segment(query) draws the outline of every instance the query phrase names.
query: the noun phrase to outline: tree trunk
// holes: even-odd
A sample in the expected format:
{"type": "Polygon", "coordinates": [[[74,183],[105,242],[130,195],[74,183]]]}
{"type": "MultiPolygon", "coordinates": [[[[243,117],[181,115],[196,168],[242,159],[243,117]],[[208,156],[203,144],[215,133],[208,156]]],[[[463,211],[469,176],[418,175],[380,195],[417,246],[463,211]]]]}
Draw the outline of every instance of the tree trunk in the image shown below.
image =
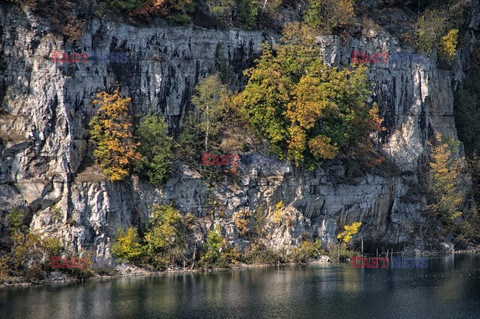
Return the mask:
{"type": "Polygon", "coordinates": [[[207,103],[207,113],[206,111],[207,117],[207,125],[205,139],[205,152],[208,152],[208,143],[209,127],[209,117],[208,113],[209,111],[209,107],[207,103]]]}
{"type": "Polygon", "coordinates": [[[263,14],[265,8],[268,1],[269,0],[265,0],[263,6],[261,13],[263,14]]]}
{"type": "Polygon", "coordinates": [[[361,236],[361,254],[363,258],[364,252],[363,237],[364,236],[361,236]]]}

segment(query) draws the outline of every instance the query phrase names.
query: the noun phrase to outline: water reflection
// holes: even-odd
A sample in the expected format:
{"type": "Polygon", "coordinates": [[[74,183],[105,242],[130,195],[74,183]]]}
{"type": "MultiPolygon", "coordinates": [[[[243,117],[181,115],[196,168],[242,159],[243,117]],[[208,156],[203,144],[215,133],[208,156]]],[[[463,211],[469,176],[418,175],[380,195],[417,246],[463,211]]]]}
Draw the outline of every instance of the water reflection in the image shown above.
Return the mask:
{"type": "Polygon", "coordinates": [[[340,264],[326,267],[320,266],[266,268],[209,273],[168,274],[152,277],[129,277],[111,281],[13,288],[0,290],[0,318],[156,318],[277,318],[309,317],[346,318],[386,317],[391,318],[480,318],[480,284],[479,255],[464,255],[430,258],[428,269],[354,269],[348,264],[340,264]]]}

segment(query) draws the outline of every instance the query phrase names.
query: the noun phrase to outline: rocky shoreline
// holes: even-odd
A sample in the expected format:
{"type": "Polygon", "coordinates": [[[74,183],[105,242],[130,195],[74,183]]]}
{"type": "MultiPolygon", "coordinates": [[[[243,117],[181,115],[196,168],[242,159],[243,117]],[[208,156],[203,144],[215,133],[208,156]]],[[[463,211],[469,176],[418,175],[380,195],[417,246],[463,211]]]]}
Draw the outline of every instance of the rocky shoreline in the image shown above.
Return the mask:
{"type": "MultiPolygon", "coordinates": [[[[236,270],[254,268],[286,267],[300,265],[328,265],[333,263],[329,256],[323,255],[317,259],[309,261],[305,263],[296,263],[292,262],[286,263],[260,264],[247,264],[241,263],[233,265],[228,268],[191,269],[178,267],[179,268],[169,268],[165,270],[158,271],[154,271],[128,264],[124,264],[116,267],[116,271],[115,275],[103,275],[97,274],[86,280],[78,279],[60,271],[56,271],[49,273],[46,279],[35,282],[25,282],[23,277],[12,277],[13,282],[0,284],[0,289],[2,288],[39,285],[89,281],[106,280],[129,276],[151,276],[169,274],[212,272],[236,270]]],[[[471,254],[480,253],[480,247],[471,249],[453,251],[446,254],[471,254]]],[[[416,253],[412,255],[431,256],[436,256],[445,255],[445,252],[421,252],[420,254],[416,253]]],[[[411,256],[407,252],[404,256],[411,256]]]]}
{"type": "Polygon", "coordinates": [[[47,278],[43,280],[35,282],[25,282],[23,277],[12,277],[12,282],[0,284],[0,289],[9,287],[28,286],[47,284],[65,283],[74,282],[83,282],[101,280],[106,280],[128,276],[147,276],[162,275],[172,273],[185,273],[208,272],[226,271],[253,268],[257,268],[280,267],[300,265],[314,265],[318,264],[327,265],[333,262],[331,260],[328,256],[322,256],[317,259],[304,263],[295,263],[291,262],[287,263],[265,264],[247,264],[241,263],[232,265],[228,268],[191,269],[178,267],[179,268],[169,268],[165,270],[154,271],[128,264],[124,264],[116,267],[115,271],[115,275],[104,275],[96,274],[90,278],[85,280],[78,279],[60,271],[54,271],[48,274],[47,278]]]}

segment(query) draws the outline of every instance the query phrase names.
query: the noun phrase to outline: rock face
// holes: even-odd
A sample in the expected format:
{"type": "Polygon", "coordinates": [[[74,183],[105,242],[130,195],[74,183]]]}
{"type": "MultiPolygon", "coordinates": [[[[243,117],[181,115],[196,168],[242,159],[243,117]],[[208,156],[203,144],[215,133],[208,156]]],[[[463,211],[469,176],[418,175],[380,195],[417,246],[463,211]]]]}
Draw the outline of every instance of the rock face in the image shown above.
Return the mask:
{"type": "MultiPolygon", "coordinates": [[[[426,215],[426,200],[420,189],[422,174],[428,153],[427,140],[435,132],[457,136],[453,118],[453,97],[450,72],[436,69],[435,57],[423,64],[407,62],[401,65],[376,63],[370,67],[370,79],[376,84],[371,101],[377,102],[388,130],[378,138],[379,146],[395,167],[381,175],[368,175],[350,178],[343,167],[333,163],[313,172],[300,171],[285,163],[261,168],[241,165],[239,182],[228,181],[213,190],[208,189],[198,173],[184,166],[161,188],[156,189],[137,180],[115,183],[98,180],[84,168],[90,149],[87,142],[88,123],[96,110],[89,104],[97,92],[111,88],[117,82],[121,85],[123,94],[131,97],[136,113],[158,113],[165,116],[173,133],[178,133],[190,106],[189,99],[199,78],[226,69],[231,71],[230,84],[238,87],[244,83],[241,73],[258,54],[262,42],[276,38],[260,33],[237,30],[220,31],[189,27],[156,26],[139,27],[106,20],[95,19],[88,24],[85,36],[72,45],[61,38],[51,34],[40,18],[9,5],[0,5],[0,105],[0,209],[2,222],[9,209],[24,208],[32,227],[50,236],[59,236],[66,246],[78,250],[94,250],[100,255],[109,255],[110,242],[117,229],[135,222],[149,220],[151,204],[174,202],[183,213],[191,212],[202,219],[202,229],[206,230],[214,223],[222,223],[229,240],[241,246],[248,243],[240,239],[232,215],[238,211],[263,206],[268,219],[266,243],[276,249],[299,243],[305,233],[322,240],[326,244],[336,242],[335,233],[347,223],[362,221],[361,235],[372,240],[399,243],[417,240],[420,248],[423,244],[422,231],[426,215]],[[127,64],[75,63],[55,64],[49,59],[54,50],[66,52],[128,52],[127,64]],[[225,210],[225,218],[206,218],[207,199],[213,195],[225,210]],[[284,203],[283,213],[288,223],[273,223],[275,206],[280,201],[284,203]]],[[[345,44],[337,36],[318,37],[319,52],[328,64],[349,65],[352,50],[368,52],[390,52],[400,50],[398,40],[385,34],[370,32],[345,44]]]]}

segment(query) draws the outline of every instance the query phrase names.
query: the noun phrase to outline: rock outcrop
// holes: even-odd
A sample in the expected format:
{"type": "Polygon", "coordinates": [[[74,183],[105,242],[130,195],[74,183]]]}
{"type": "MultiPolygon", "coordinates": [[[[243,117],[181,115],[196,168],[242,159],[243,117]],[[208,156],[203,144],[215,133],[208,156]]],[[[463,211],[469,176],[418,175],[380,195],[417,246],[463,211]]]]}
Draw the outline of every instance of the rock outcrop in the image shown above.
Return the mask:
{"type": "MultiPolygon", "coordinates": [[[[205,217],[208,197],[213,195],[225,210],[225,218],[203,218],[203,230],[208,229],[212,223],[222,223],[229,239],[241,246],[246,244],[239,236],[232,218],[234,212],[263,205],[269,219],[266,243],[274,249],[299,243],[305,233],[322,240],[325,244],[336,242],[335,233],[345,224],[362,221],[361,235],[372,240],[396,243],[416,241],[417,246],[423,246],[422,230],[426,215],[426,201],[421,185],[428,155],[428,138],[436,132],[457,137],[453,115],[453,91],[450,71],[436,69],[436,59],[433,55],[427,63],[373,63],[368,74],[375,85],[370,102],[377,102],[387,130],[378,137],[378,144],[393,167],[391,171],[376,175],[372,173],[357,177],[346,176],[345,169],[335,162],[313,172],[301,171],[284,162],[270,167],[240,166],[240,182],[227,181],[213,190],[207,187],[197,172],[182,166],[162,188],[154,188],[136,179],[120,183],[102,181],[85,169],[90,148],[87,139],[87,126],[95,110],[90,103],[97,92],[110,88],[117,82],[121,85],[123,94],[131,97],[136,113],[159,113],[167,119],[172,133],[178,133],[191,106],[189,102],[193,89],[200,78],[226,68],[231,72],[230,84],[238,87],[245,83],[240,71],[252,65],[263,41],[275,41],[276,37],[265,33],[236,30],[221,31],[191,27],[156,26],[140,27],[114,21],[94,19],[88,23],[85,35],[73,44],[49,32],[49,27],[28,10],[23,12],[10,5],[0,5],[0,155],[0,208],[2,221],[9,210],[16,207],[24,209],[32,227],[50,236],[59,236],[66,246],[78,250],[95,250],[99,255],[108,254],[111,241],[118,228],[135,222],[149,220],[152,204],[173,202],[183,213],[191,212],[200,217],[205,217]],[[50,59],[53,50],[67,52],[128,52],[128,62],[124,64],[101,64],[97,63],[55,64],[50,59]],[[279,226],[272,221],[275,205],[281,201],[285,204],[284,213],[289,219],[289,226],[279,226]]],[[[318,37],[319,52],[330,65],[349,65],[352,50],[371,52],[389,52],[403,50],[396,39],[383,32],[371,31],[346,43],[336,36],[318,37]]]]}

